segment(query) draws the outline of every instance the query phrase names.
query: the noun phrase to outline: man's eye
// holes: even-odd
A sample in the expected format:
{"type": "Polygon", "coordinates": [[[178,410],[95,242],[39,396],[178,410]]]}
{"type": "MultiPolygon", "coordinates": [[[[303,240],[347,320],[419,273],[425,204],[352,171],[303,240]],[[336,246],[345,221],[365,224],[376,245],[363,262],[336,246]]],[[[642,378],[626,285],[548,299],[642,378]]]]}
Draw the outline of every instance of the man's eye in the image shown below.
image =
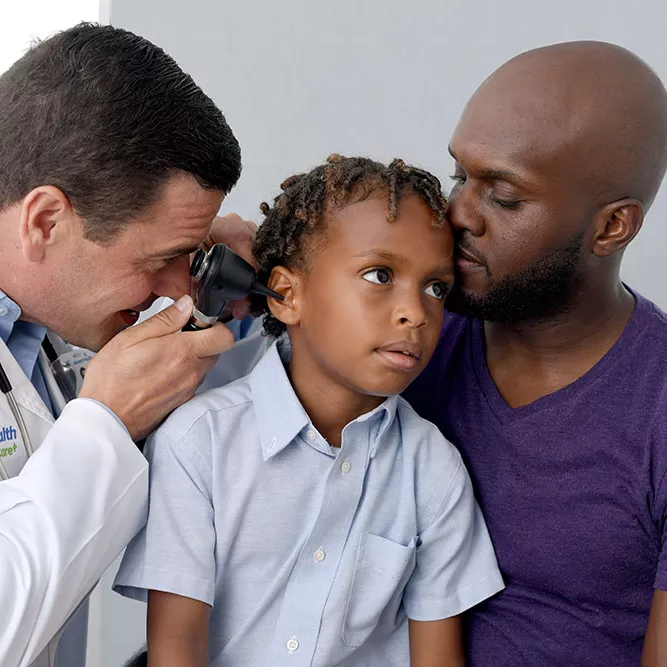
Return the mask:
{"type": "Polygon", "coordinates": [[[429,285],[425,288],[425,293],[435,298],[440,300],[444,299],[447,293],[447,284],[440,282],[436,282],[429,285]]]}
{"type": "Polygon", "coordinates": [[[518,200],[503,200],[498,198],[494,198],[494,202],[501,207],[507,209],[515,209],[519,207],[522,201],[518,200]]]}
{"type": "Polygon", "coordinates": [[[367,271],[363,274],[363,278],[369,282],[382,285],[389,284],[391,281],[391,275],[389,270],[384,268],[378,268],[367,271]]]}

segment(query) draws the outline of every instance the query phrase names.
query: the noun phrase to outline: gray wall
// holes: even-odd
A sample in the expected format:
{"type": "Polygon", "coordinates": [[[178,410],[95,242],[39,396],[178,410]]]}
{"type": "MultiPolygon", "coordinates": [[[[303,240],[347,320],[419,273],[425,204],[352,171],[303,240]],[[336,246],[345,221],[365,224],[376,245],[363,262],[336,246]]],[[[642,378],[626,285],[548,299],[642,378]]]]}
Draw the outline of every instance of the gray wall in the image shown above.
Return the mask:
{"type": "MultiPolygon", "coordinates": [[[[245,166],[241,182],[224,205],[225,211],[236,211],[257,221],[259,202],[274,195],[282,178],[320,162],[328,153],[367,154],[386,161],[397,155],[432,170],[446,182],[452,166],[445,147],[461,110],[471,93],[491,71],[518,52],[549,43],[579,39],[599,39],[618,43],[640,54],[667,82],[667,4],[662,0],[562,0],[552,3],[523,0],[336,0],[103,0],[110,22],[148,37],[166,49],[220,105],[242,144],[245,166]]],[[[667,309],[667,191],[663,188],[642,232],[625,257],[624,276],[629,283],[667,309]]],[[[93,667],[117,667],[143,636],[143,608],[107,594],[99,594],[95,619],[100,633],[90,639],[102,662],[92,662],[93,667]]]]}

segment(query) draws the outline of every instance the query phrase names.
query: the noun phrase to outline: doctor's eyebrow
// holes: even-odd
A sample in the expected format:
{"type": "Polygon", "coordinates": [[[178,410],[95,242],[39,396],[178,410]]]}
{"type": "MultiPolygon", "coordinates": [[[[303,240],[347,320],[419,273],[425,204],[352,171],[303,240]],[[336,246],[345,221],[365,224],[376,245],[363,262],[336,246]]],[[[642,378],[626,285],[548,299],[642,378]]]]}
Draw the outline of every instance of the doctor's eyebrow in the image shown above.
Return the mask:
{"type": "Polygon", "coordinates": [[[173,258],[193,253],[197,251],[202,245],[190,245],[172,249],[157,254],[152,257],[155,259],[162,259],[173,258]]]}

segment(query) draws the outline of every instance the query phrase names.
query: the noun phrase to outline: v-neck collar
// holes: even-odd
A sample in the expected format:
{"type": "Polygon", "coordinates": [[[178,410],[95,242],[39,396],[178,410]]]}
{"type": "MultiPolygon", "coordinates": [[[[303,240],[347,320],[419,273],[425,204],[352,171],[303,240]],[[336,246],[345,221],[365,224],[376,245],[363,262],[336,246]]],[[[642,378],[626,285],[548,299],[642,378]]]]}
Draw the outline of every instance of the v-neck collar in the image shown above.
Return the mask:
{"type": "Polygon", "coordinates": [[[623,354],[628,342],[642,331],[646,324],[648,314],[651,308],[651,303],[625,286],[635,299],[635,308],[627,324],[618,339],[601,359],[590,369],[575,381],[528,404],[514,408],[510,406],[500,393],[489,371],[485,355],[483,321],[478,319],[472,321],[472,362],[477,381],[490,408],[500,422],[505,423],[526,418],[543,410],[554,409],[580,392],[584,386],[588,385],[602,375],[623,354]]]}

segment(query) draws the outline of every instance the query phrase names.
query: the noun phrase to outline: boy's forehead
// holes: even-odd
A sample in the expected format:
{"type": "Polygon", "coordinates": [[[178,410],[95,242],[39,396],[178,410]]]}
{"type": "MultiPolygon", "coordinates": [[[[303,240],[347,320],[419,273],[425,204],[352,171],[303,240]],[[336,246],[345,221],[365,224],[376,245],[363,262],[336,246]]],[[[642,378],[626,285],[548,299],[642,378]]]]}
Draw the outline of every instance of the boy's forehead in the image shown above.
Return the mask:
{"type": "Polygon", "coordinates": [[[406,195],[399,204],[399,216],[393,221],[388,220],[389,203],[387,196],[380,195],[351,204],[343,208],[327,221],[327,245],[330,252],[362,257],[368,255],[396,260],[417,253],[425,253],[424,260],[431,257],[444,258],[446,264],[453,253],[453,242],[451,230],[448,225],[437,229],[433,224],[434,212],[418,195],[406,195]]]}

